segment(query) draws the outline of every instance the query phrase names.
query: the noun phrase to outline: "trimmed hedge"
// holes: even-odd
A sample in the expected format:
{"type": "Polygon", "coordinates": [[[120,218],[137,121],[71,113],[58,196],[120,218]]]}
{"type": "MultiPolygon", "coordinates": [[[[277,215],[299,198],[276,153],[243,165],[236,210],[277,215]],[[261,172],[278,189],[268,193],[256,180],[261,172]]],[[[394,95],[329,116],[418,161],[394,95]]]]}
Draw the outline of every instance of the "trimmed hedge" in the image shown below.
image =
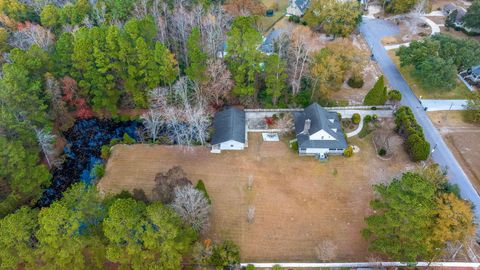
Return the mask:
{"type": "Polygon", "coordinates": [[[387,89],[384,83],[384,76],[382,75],[377,81],[374,86],[367,94],[364,99],[364,105],[370,106],[377,105],[384,105],[387,100],[387,89]]]}
{"type": "Polygon", "coordinates": [[[396,131],[406,139],[404,144],[407,152],[408,152],[411,159],[416,162],[421,161],[428,159],[430,152],[430,144],[425,138],[424,134],[423,129],[417,122],[410,107],[402,106],[396,111],[395,115],[396,131]]]}
{"type": "Polygon", "coordinates": [[[359,124],[361,120],[361,118],[360,114],[356,113],[353,114],[351,119],[353,124],[359,124]]]}

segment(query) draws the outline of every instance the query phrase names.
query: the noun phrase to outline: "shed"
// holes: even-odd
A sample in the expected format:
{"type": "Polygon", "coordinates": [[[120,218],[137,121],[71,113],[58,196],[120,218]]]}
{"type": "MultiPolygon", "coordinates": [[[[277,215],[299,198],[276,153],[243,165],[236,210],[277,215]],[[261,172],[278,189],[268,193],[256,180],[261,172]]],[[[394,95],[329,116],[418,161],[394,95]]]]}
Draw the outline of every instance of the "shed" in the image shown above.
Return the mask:
{"type": "Polygon", "coordinates": [[[214,117],[213,123],[214,133],[211,140],[212,150],[213,153],[218,153],[222,150],[243,150],[245,147],[246,132],[245,119],[245,111],[232,107],[231,107],[224,110],[217,112],[214,117]]]}

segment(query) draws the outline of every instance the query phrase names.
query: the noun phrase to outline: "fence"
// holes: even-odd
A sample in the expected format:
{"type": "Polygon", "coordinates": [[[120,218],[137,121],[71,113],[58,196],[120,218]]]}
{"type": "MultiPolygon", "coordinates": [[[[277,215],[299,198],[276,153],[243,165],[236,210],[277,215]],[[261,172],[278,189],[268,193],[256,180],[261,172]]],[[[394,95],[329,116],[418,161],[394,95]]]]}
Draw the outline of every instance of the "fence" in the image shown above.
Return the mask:
{"type": "Polygon", "coordinates": [[[463,267],[476,268],[480,267],[480,263],[456,262],[353,262],[349,263],[241,263],[241,266],[245,267],[249,264],[253,265],[257,268],[271,268],[276,265],[285,268],[352,268],[367,268],[390,267],[446,267],[444,268],[463,267]]]}
{"type": "MultiPolygon", "coordinates": [[[[329,110],[382,110],[393,110],[393,106],[389,105],[383,105],[379,106],[354,106],[334,107],[324,107],[324,109],[329,110]]],[[[304,110],[303,108],[290,108],[286,109],[247,109],[243,110],[247,113],[250,112],[300,112],[304,110]]]]}

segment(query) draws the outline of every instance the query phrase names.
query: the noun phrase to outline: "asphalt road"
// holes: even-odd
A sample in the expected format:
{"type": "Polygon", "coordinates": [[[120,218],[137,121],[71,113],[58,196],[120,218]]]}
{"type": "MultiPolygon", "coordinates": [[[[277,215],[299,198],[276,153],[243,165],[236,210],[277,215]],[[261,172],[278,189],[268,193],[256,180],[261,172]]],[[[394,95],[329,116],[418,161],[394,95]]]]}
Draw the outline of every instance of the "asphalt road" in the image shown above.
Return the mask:
{"type": "MultiPolygon", "coordinates": [[[[398,33],[398,27],[394,24],[390,22],[382,20],[368,18],[364,17],[362,24],[360,26],[360,31],[366,40],[372,50],[374,57],[388,81],[391,88],[400,90],[402,97],[401,104],[410,106],[419,124],[423,127],[426,138],[430,143],[433,150],[432,159],[443,167],[448,169],[448,177],[450,182],[456,184],[460,187],[461,195],[464,199],[468,199],[474,204],[477,223],[480,221],[480,198],[467,176],[443,140],[440,134],[434,126],[423,109],[419,101],[390,58],[380,41],[382,37],[393,35],[398,33]]],[[[480,236],[480,228],[477,232],[477,236],[480,236]]],[[[470,142],[474,144],[479,142],[470,142]]]]}

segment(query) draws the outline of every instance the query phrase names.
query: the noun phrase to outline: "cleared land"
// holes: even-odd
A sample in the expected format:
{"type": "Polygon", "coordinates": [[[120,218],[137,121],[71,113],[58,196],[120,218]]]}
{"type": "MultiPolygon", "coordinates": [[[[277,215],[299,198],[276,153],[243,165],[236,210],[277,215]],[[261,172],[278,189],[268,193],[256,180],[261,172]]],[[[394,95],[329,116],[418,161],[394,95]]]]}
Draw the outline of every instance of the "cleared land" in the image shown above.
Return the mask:
{"type": "Polygon", "coordinates": [[[102,192],[119,192],[124,189],[132,191],[136,188],[142,188],[149,197],[154,184],[154,177],[159,172],[163,172],[176,165],[180,165],[192,181],[203,179],[213,203],[212,224],[207,237],[214,239],[231,239],[240,245],[243,261],[308,261],[317,260],[314,247],[325,240],[332,240],[338,247],[336,260],[349,261],[364,260],[369,256],[366,242],[361,236],[360,231],[364,226],[364,217],[370,213],[369,202],[373,195],[371,185],[388,181],[407,167],[412,168],[404,152],[400,148],[391,160],[385,161],[378,159],[371,143],[371,136],[362,139],[352,139],[351,143],[360,146],[361,152],[350,158],[338,157],[331,157],[329,161],[322,163],[310,157],[300,157],[289,148],[285,142],[263,142],[260,134],[249,133],[249,147],[244,151],[211,154],[206,147],[195,147],[189,151],[183,151],[177,146],[143,145],[118,145],[113,148],[112,155],[107,164],[105,177],[97,185],[102,192]],[[250,225],[247,221],[247,210],[249,206],[255,206],[255,219],[250,225]],[[247,185],[249,176],[253,176],[254,181],[252,190],[248,190],[247,185]]]}
{"type": "Polygon", "coordinates": [[[260,16],[259,19],[258,24],[261,31],[264,32],[268,31],[277,21],[285,15],[287,7],[288,7],[288,0],[263,0],[262,2],[265,6],[267,10],[273,8],[274,12],[273,16],[269,17],[265,16],[260,16]]]}
{"type": "Polygon", "coordinates": [[[480,192],[480,142],[480,127],[464,122],[462,112],[458,111],[440,111],[436,112],[427,112],[432,121],[439,131],[465,172],[469,176],[477,191],[480,192]]]}
{"type": "Polygon", "coordinates": [[[401,67],[399,57],[395,56],[396,50],[389,50],[388,53],[390,57],[397,67],[417,97],[421,97],[424,99],[466,99],[467,95],[470,93],[467,87],[458,79],[456,81],[456,86],[454,89],[445,91],[440,90],[426,89],[421,86],[417,79],[412,76],[411,73],[413,67],[409,66],[401,67]]]}

